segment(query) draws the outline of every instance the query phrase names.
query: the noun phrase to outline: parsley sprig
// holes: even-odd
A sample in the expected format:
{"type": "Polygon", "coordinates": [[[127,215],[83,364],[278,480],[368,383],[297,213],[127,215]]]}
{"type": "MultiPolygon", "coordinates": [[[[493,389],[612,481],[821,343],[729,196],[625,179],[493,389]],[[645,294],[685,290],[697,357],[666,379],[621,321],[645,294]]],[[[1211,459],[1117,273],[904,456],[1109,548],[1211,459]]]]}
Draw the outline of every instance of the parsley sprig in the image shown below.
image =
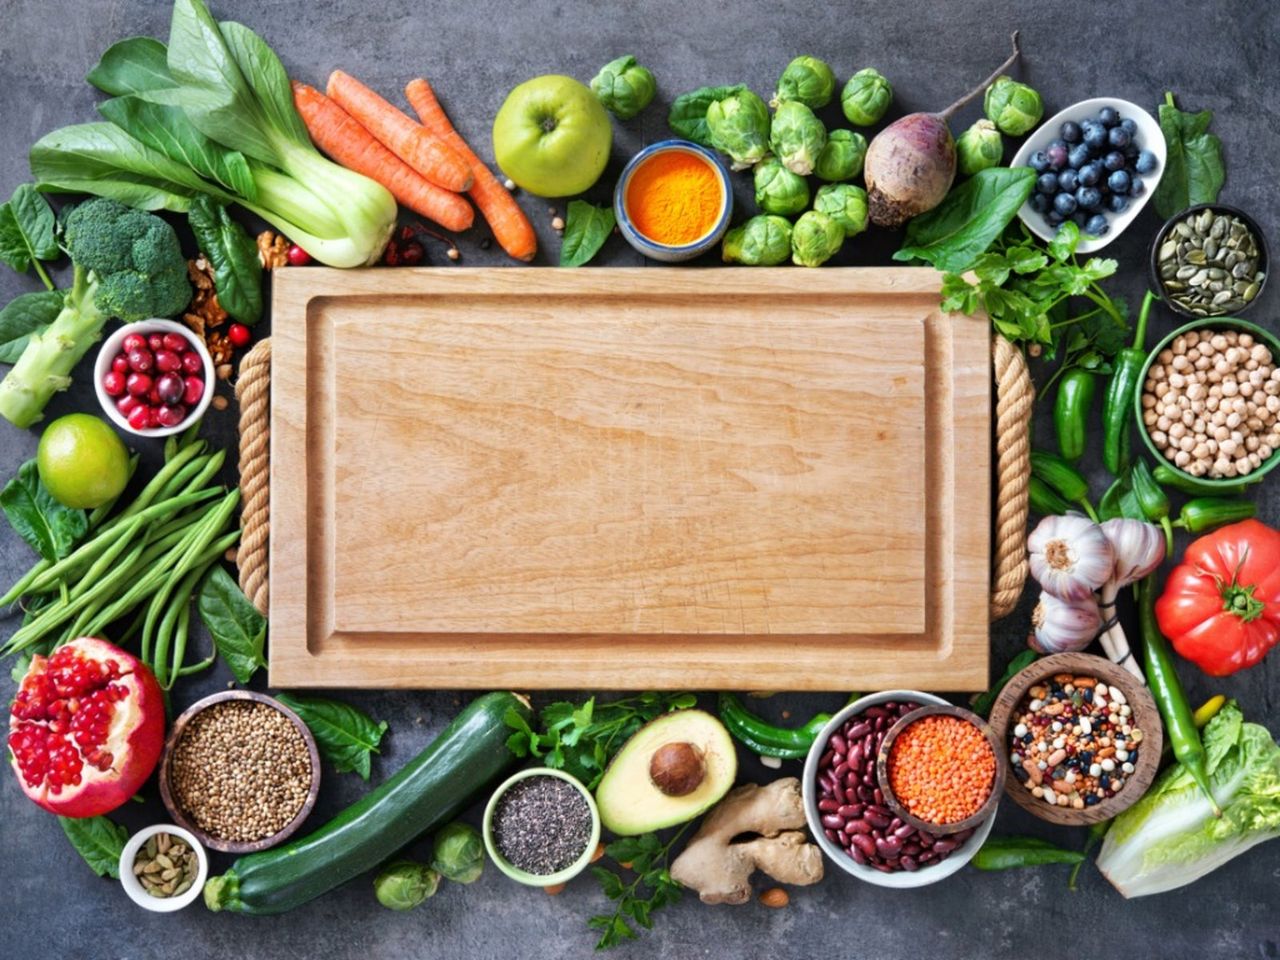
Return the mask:
{"type": "Polygon", "coordinates": [[[595,949],[606,950],[638,936],[633,923],[647,929],[652,929],[651,912],[679,901],[682,887],[670,877],[668,866],[671,851],[692,824],[686,824],[664,842],[654,833],[618,839],[607,846],[606,855],[634,875],[629,882],[608,868],[600,866],[592,868],[607,897],[615,903],[613,912],[590,917],[588,927],[602,931],[595,949]]]}

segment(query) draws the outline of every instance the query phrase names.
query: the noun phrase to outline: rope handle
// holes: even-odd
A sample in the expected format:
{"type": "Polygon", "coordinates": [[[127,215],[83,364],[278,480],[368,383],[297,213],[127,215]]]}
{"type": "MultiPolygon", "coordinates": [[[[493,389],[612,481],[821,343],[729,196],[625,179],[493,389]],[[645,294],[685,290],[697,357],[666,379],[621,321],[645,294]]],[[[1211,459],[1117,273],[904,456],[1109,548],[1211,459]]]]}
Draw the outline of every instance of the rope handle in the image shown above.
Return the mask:
{"type": "MultiPolygon", "coordinates": [[[[997,490],[990,617],[993,621],[1010,614],[1020,597],[1028,572],[1025,541],[1029,504],[1030,443],[1029,430],[1034,391],[1023,353],[1002,336],[994,335],[992,344],[996,390],[996,420],[997,490]]],[[[240,586],[255,607],[265,615],[268,607],[270,379],[271,345],[269,338],[260,340],[242,360],[235,391],[240,410],[239,470],[242,495],[242,536],[237,555],[240,586]]]]}

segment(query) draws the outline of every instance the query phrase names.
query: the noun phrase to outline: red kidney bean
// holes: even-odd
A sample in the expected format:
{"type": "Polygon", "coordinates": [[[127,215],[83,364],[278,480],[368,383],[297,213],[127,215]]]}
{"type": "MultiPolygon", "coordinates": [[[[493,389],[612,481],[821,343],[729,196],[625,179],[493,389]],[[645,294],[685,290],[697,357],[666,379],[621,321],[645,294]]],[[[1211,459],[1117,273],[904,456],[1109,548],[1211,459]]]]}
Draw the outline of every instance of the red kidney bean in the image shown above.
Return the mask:
{"type": "Polygon", "coordinates": [[[873,758],[879,746],[879,742],[873,733],[869,733],[863,737],[861,745],[863,750],[864,762],[869,759],[873,758]]]}
{"type": "Polygon", "coordinates": [[[856,793],[859,800],[865,803],[874,803],[874,794],[872,789],[865,786],[859,785],[856,790],[856,793]]]}
{"type": "Polygon", "coordinates": [[[904,870],[910,872],[916,871],[919,867],[918,863],[911,855],[903,855],[898,862],[899,866],[904,870]]]}
{"type": "Polygon", "coordinates": [[[878,862],[873,862],[871,866],[883,873],[890,874],[897,871],[897,866],[878,862]]]}
{"type": "Polygon", "coordinates": [[[875,772],[873,767],[866,767],[860,776],[860,782],[864,785],[869,786],[873,786],[875,782],[875,772]]]}
{"type": "Polygon", "coordinates": [[[917,835],[917,840],[923,847],[930,848],[933,846],[937,838],[932,834],[924,832],[919,832],[917,835]]]}
{"type": "Polygon", "coordinates": [[[882,790],[877,786],[873,790],[874,802],[878,805],[884,805],[884,796],[882,790]]]}
{"type": "Polygon", "coordinates": [[[877,854],[877,849],[875,841],[869,836],[864,834],[855,834],[850,836],[851,848],[856,848],[867,857],[870,858],[877,854]]]}
{"type": "Polygon", "coordinates": [[[848,842],[850,838],[849,839],[846,835],[842,841],[846,847],[848,853],[855,862],[861,865],[867,865],[868,861],[867,856],[857,847],[852,845],[848,842]]]}
{"type": "Polygon", "coordinates": [[[863,818],[873,826],[881,830],[887,829],[891,821],[889,817],[880,809],[874,806],[870,806],[864,813],[863,818]]]}
{"type": "Polygon", "coordinates": [[[843,782],[846,792],[850,792],[856,790],[860,785],[858,772],[854,771],[850,771],[845,777],[843,782]]]}
{"type": "Polygon", "coordinates": [[[841,809],[839,804],[833,798],[825,797],[818,801],[817,806],[820,813],[837,813],[841,809]]]}
{"type": "Polygon", "coordinates": [[[955,850],[960,844],[954,839],[950,837],[937,840],[933,845],[932,852],[940,856],[949,854],[955,850]]]}
{"type": "Polygon", "coordinates": [[[863,711],[863,715],[872,719],[884,717],[888,715],[884,706],[874,705],[868,707],[863,711]]]}
{"type": "Polygon", "coordinates": [[[873,834],[873,827],[865,819],[852,819],[847,821],[844,828],[844,832],[851,835],[855,833],[868,834],[873,834]]]}
{"type": "Polygon", "coordinates": [[[832,749],[828,749],[821,757],[818,764],[819,770],[824,770],[830,768],[835,759],[835,751],[832,749]]]}
{"type": "Polygon", "coordinates": [[[970,828],[951,835],[952,839],[956,841],[958,844],[962,844],[974,835],[976,829],[970,828]]]}
{"type": "Polygon", "coordinates": [[[835,768],[834,773],[837,778],[844,778],[846,774],[850,772],[850,765],[846,762],[842,760],[835,768]]]}
{"type": "Polygon", "coordinates": [[[848,851],[850,848],[851,840],[850,835],[843,832],[837,833],[837,842],[848,851]]]}
{"type": "Polygon", "coordinates": [[[861,816],[865,808],[863,804],[846,804],[838,808],[835,812],[845,819],[857,818],[861,816]]]}
{"type": "Polygon", "coordinates": [[[838,832],[830,828],[824,828],[824,834],[830,842],[834,843],[837,842],[838,832]]]}
{"type": "Polygon", "coordinates": [[[865,721],[860,721],[849,728],[847,732],[850,739],[859,739],[871,732],[872,728],[871,724],[865,721]]]}
{"type": "Polygon", "coordinates": [[[864,753],[861,742],[852,745],[847,756],[847,761],[850,767],[856,769],[861,767],[864,760],[864,753]]]}
{"type": "Polygon", "coordinates": [[[878,854],[886,860],[890,860],[897,859],[901,854],[903,846],[902,841],[892,837],[890,838],[879,838],[875,840],[875,847],[878,854]]]}
{"type": "Polygon", "coordinates": [[[843,756],[847,754],[848,750],[846,742],[844,738],[838,733],[834,733],[829,740],[829,747],[838,755],[843,756]]]}
{"type": "Polygon", "coordinates": [[[895,831],[904,824],[900,817],[894,816],[891,821],[888,828],[891,832],[895,831]]]}
{"type": "Polygon", "coordinates": [[[822,815],[821,822],[823,827],[833,830],[840,830],[844,828],[845,824],[845,820],[837,815],[833,814],[822,815]]]}
{"type": "Polygon", "coordinates": [[[916,829],[908,824],[903,824],[892,830],[894,836],[905,841],[916,833],[916,829]]]}
{"type": "Polygon", "coordinates": [[[922,850],[919,844],[914,842],[909,843],[905,843],[903,847],[903,856],[917,857],[921,854],[922,850]]]}

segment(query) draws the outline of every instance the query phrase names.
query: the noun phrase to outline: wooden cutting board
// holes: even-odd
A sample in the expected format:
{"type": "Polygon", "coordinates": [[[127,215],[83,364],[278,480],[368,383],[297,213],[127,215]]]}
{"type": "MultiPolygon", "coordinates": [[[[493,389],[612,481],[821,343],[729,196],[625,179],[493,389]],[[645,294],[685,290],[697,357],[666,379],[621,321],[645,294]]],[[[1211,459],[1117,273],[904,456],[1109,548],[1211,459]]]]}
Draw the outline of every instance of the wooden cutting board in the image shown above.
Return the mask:
{"type": "Polygon", "coordinates": [[[274,273],[272,398],[270,679],[273,686],[864,690],[897,686],[975,690],[987,684],[990,379],[987,322],[938,312],[938,274],[928,269],[390,269],[347,271],[307,268],[274,273]]]}

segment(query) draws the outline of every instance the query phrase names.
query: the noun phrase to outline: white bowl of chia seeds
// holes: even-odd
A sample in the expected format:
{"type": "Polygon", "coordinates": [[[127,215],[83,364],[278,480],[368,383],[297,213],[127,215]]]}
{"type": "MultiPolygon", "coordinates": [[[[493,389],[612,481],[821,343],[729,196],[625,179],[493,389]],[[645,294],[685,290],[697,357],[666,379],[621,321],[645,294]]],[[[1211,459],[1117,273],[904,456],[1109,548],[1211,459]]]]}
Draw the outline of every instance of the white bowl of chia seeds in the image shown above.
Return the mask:
{"type": "Polygon", "coordinates": [[[582,783],[567,773],[547,767],[536,767],[517,772],[494,791],[485,809],[483,819],[483,839],[488,855],[501,872],[519,883],[536,887],[560,886],[581,873],[592,860],[600,840],[601,821],[594,798],[582,783]]]}

